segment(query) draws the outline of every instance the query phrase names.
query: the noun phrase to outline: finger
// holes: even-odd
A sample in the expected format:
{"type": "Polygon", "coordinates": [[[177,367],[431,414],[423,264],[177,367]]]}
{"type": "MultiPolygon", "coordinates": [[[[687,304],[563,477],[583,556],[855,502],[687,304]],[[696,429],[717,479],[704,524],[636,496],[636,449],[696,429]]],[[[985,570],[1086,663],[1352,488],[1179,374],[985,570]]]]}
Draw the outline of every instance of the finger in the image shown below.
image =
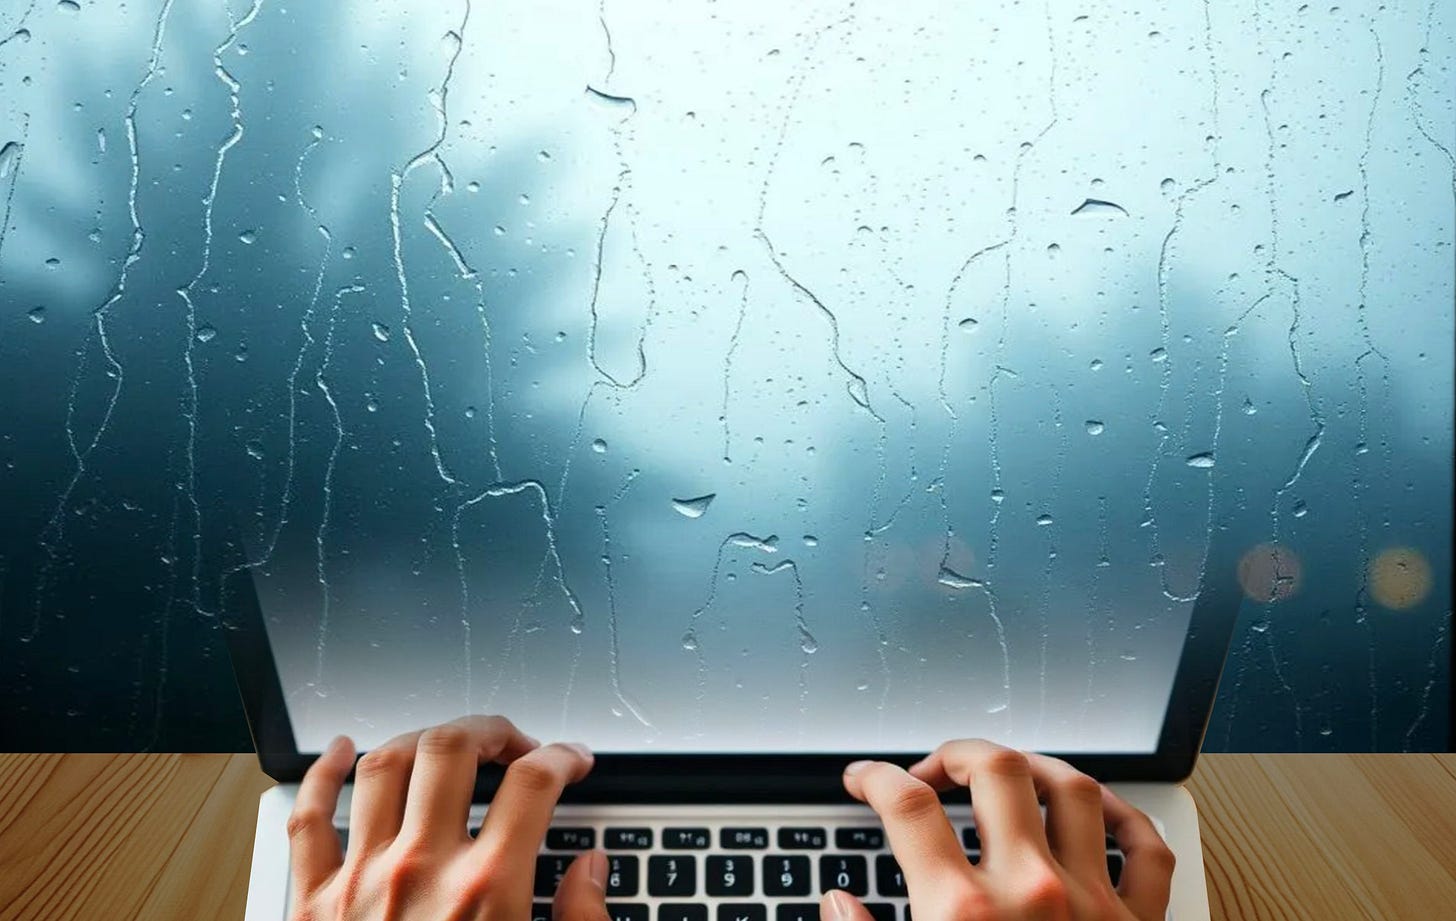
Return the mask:
{"type": "Polygon", "coordinates": [[[822,896],[820,906],[822,918],[826,921],[873,921],[872,916],[859,899],[841,890],[830,890],[822,896]]]}
{"type": "Polygon", "coordinates": [[[1107,827],[1125,856],[1125,863],[1117,893],[1136,916],[1145,921],[1164,918],[1170,897],[1172,874],[1175,862],[1173,853],[1146,815],[1104,787],[1102,793],[1102,805],[1107,827]]]}
{"type": "Polygon", "coordinates": [[[398,835],[402,822],[406,792],[416,753],[416,747],[420,732],[416,731],[393,737],[380,746],[364,754],[356,766],[354,788],[350,812],[350,853],[360,855],[386,844],[398,835]]]}
{"type": "Polygon", "coordinates": [[[534,863],[561,792],[567,784],[582,779],[590,770],[595,759],[585,745],[553,743],[532,751],[511,762],[489,807],[475,847],[494,854],[493,862],[500,867],[502,879],[530,879],[534,871],[534,863]]]}
{"type": "Polygon", "coordinates": [[[417,740],[414,765],[409,777],[405,810],[400,832],[414,840],[464,840],[469,809],[479,764],[491,761],[511,761],[540,745],[502,716],[469,716],[425,730],[417,740]]]}
{"type": "Polygon", "coordinates": [[[971,869],[942,805],[934,790],[899,767],[886,762],[864,761],[851,763],[844,771],[844,785],[850,795],[868,804],[881,818],[893,853],[900,866],[913,903],[930,907],[928,900],[949,889],[948,880],[970,878],[971,869]]]}
{"type": "Polygon", "coordinates": [[[295,898],[300,901],[329,878],[341,865],[343,856],[339,838],[332,822],[343,784],[354,761],[355,750],[351,739],[341,736],[332,741],[324,753],[310,766],[299,788],[287,826],[291,855],[290,860],[295,898]]]}
{"type": "Polygon", "coordinates": [[[1106,861],[1105,829],[1102,807],[1102,784],[1063,761],[1040,754],[1027,753],[1035,787],[1047,806],[1046,827],[1051,853],[1074,878],[1089,884],[1110,885],[1106,861]]]}
{"type": "Polygon", "coordinates": [[[972,806],[982,843],[984,865],[1004,856],[1031,853],[1051,858],[1028,758],[1022,752],[980,739],[948,741],[910,769],[911,774],[939,791],[960,785],[970,787],[972,806]]]}
{"type": "Polygon", "coordinates": [[[552,913],[553,921],[608,921],[609,917],[605,904],[605,882],[607,874],[607,857],[605,851],[595,850],[580,855],[570,866],[561,881],[554,899],[552,913]]]}

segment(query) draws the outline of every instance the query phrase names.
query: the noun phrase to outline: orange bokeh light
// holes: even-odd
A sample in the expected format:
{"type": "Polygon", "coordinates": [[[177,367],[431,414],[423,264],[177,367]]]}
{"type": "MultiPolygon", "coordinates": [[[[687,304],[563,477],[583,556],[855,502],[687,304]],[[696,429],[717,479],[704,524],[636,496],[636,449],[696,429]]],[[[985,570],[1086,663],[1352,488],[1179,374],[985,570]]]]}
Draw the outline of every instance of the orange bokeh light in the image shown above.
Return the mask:
{"type": "Polygon", "coordinates": [[[1425,599],[1432,587],[1432,573],[1429,563],[1419,551],[1408,547],[1397,547],[1384,550],[1371,561],[1368,576],[1371,595],[1378,604],[1389,609],[1401,610],[1413,607],[1425,599]]]}
{"type": "Polygon", "coordinates": [[[1247,597],[1261,603],[1271,603],[1283,600],[1295,594],[1299,589],[1302,576],[1302,566],[1298,557],[1287,547],[1270,543],[1261,543],[1248,550],[1241,558],[1238,565],[1238,580],[1247,597]]]}

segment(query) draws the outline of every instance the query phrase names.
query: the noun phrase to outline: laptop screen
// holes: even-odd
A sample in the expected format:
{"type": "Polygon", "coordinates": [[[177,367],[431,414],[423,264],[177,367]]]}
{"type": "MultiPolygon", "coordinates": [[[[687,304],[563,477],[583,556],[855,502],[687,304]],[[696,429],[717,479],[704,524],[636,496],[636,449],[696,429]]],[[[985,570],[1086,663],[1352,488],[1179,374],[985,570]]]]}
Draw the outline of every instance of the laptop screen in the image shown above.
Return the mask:
{"type": "MultiPolygon", "coordinates": [[[[921,10],[774,3],[569,5],[532,2],[510,15],[388,17],[399,36],[356,22],[354,42],[384,57],[351,75],[352,92],[298,116],[288,155],[239,251],[267,250],[288,279],[285,309],[248,311],[247,373],[271,422],[246,445],[271,473],[244,481],[246,542],[299,749],[316,750],[342,731],[368,749],[392,735],[470,712],[503,713],[540,738],[578,739],[603,752],[911,752],[963,735],[1065,753],[1154,751],[1216,521],[1250,535],[1237,573],[1248,599],[1265,604],[1306,591],[1303,559],[1289,536],[1303,526],[1311,464],[1333,429],[1355,444],[1356,391],[1314,394],[1349,381],[1357,327],[1342,325],[1349,348],[1312,349],[1300,327],[1313,291],[1356,290],[1360,258],[1289,267],[1289,254],[1316,249],[1323,226],[1271,211],[1270,138],[1258,103],[1272,64],[1248,42],[1213,34],[1202,7],[1142,15],[975,3],[921,10]]],[[[1400,184],[1399,156],[1375,149],[1368,168],[1400,184]]],[[[1316,181],[1290,166],[1279,187],[1313,189],[1316,181]]],[[[1414,195],[1413,215],[1441,203],[1414,195]]]]}

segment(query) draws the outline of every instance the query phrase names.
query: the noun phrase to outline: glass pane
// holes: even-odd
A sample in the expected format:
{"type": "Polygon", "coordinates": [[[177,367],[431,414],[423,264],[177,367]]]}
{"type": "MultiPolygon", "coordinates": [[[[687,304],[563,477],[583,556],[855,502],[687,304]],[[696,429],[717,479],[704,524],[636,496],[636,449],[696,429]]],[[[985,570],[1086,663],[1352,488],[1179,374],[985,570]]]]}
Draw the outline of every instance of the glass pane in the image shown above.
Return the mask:
{"type": "Polygon", "coordinates": [[[246,746],[220,638],[226,594],[256,575],[290,707],[305,746],[347,730],[362,742],[467,710],[505,711],[533,733],[579,737],[601,749],[916,749],[966,734],[1059,751],[1152,749],[1211,542],[1238,542],[1245,593],[1208,748],[1442,748],[1449,712],[1453,280],[1453,23],[1442,5],[1076,4],[637,3],[518,0],[490,6],[248,2],[38,3],[0,12],[0,273],[4,527],[0,643],[18,707],[0,725],[21,747],[246,746]]]}

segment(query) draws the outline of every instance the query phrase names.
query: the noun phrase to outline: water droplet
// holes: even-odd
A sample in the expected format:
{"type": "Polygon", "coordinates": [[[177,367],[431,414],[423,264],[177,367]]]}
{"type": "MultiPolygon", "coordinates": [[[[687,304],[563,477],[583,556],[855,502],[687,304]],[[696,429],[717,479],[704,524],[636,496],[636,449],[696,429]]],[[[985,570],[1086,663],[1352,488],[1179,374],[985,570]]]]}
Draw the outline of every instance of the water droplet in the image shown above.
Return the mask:
{"type": "Polygon", "coordinates": [[[983,581],[960,574],[948,566],[942,565],[939,570],[937,582],[942,585],[955,589],[978,588],[984,587],[983,581]]]}
{"type": "Polygon", "coordinates": [[[1257,413],[1257,409],[1250,399],[1246,397],[1242,406],[1242,410],[1245,415],[1253,415],[1257,413]]]}
{"type": "MultiPolygon", "coordinates": [[[[729,541],[734,546],[757,550],[767,553],[776,553],[778,539],[776,535],[771,535],[765,538],[760,538],[747,534],[737,534],[730,536],[729,541]]],[[[731,572],[728,577],[732,578],[733,574],[731,572]]]]}
{"type": "Polygon", "coordinates": [[[1103,361],[1099,359],[1093,359],[1090,363],[1090,369],[1094,371],[1100,370],[1104,365],[1103,361]]]}
{"type": "Polygon", "coordinates": [[[52,257],[45,260],[45,265],[51,269],[55,269],[59,267],[61,263],[60,258],[52,257]]]}
{"type": "Polygon", "coordinates": [[[857,377],[852,377],[847,384],[847,389],[851,398],[862,407],[868,409],[870,405],[867,392],[867,384],[864,379],[857,377]]]}
{"type": "Polygon", "coordinates": [[[1302,500],[1295,502],[1291,513],[1297,518],[1302,518],[1306,516],[1308,512],[1307,504],[1302,500]]]}
{"type": "Polygon", "coordinates": [[[802,539],[804,543],[807,547],[816,547],[819,542],[817,536],[810,534],[805,534],[802,539]]]}
{"type": "Polygon", "coordinates": [[[1087,420],[1085,424],[1087,433],[1094,436],[1102,434],[1105,429],[1104,422],[1096,420],[1087,420]]]}
{"type": "Polygon", "coordinates": [[[959,329],[967,333],[971,333],[975,332],[978,326],[978,321],[972,318],[966,318],[959,321],[957,325],[959,329]]]}
{"type": "Polygon", "coordinates": [[[92,242],[100,242],[102,235],[100,228],[93,228],[88,234],[88,239],[92,242]]]}
{"type": "Polygon", "coordinates": [[[31,309],[27,315],[31,322],[38,324],[43,323],[45,319],[46,309],[44,306],[38,306],[31,309]]]}
{"type": "Polygon", "coordinates": [[[869,682],[862,679],[856,684],[856,690],[862,692],[868,690],[870,686],[869,682]]]}
{"type": "Polygon", "coordinates": [[[98,128],[96,134],[98,149],[99,153],[105,154],[107,149],[107,138],[104,128],[98,128]]]}
{"type": "Polygon", "coordinates": [[[344,260],[352,260],[356,253],[355,247],[347,246],[342,251],[341,255],[344,260]]]}
{"type": "Polygon", "coordinates": [[[989,714],[998,714],[1004,712],[1008,709],[1008,703],[1002,702],[997,704],[987,707],[986,712],[989,714]]]}
{"type": "Polygon", "coordinates": [[[1084,202],[1071,212],[1072,215],[1113,216],[1128,216],[1128,212],[1121,206],[1115,203],[1101,199],[1087,198],[1084,202]]]}
{"type": "Polygon", "coordinates": [[[23,147],[17,142],[12,141],[0,146],[0,179],[5,179],[15,167],[23,147]]]}
{"type": "Polygon", "coordinates": [[[379,408],[379,404],[376,398],[372,395],[367,395],[365,407],[368,412],[372,413],[377,412],[379,408]]]}
{"type": "Polygon", "coordinates": [[[59,0],[58,5],[59,10],[66,13],[76,13],[80,11],[80,4],[75,0],[59,0]]]}
{"type": "Polygon", "coordinates": [[[1044,513],[1038,516],[1035,521],[1038,526],[1048,526],[1053,524],[1054,520],[1052,516],[1044,513]]]}
{"type": "Polygon", "coordinates": [[[1333,201],[1338,204],[1343,202],[1353,196],[1354,190],[1352,189],[1335,195],[1333,201]]]}
{"type": "Polygon", "coordinates": [[[681,641],[681,645],[684,650],[692,652],[699,650],[699,643],[696,634],[690,630],[683,635],[681,641]]]}
{"type": "Polygon", "coordinates": [[[551,154],[545,150],[538,151],[538,161],[545,162],[552,160],[551,154]]]}
{"type": "Polygon", "coordinates": [[[800,627],[800,648],[803,653],[807,655],[811,655],[817,652],[819,647],[817,641],[810,632],[802,627],[800,627]]]}
{"type": "Polygon", "coordinates": [[[591,448],[595,453],[602,454],[606,453],[608,449],[608,443],[604,440],[599,438],[592,441],[591,448]]]}
{"type": "Polygon", "coordinates": [[[1166,178],[1161,181],[1160,186],[1161,190],[1165,193],[1170,193],[1175,189],[1177,184],[1175,180],[1171,178],[1166,178]]]}
{"type": "Polygon", "coordinates": [[[466,419],[473,419],[477,414],[477,408],[473,406],[467,406],[464,411],[464,415],[466,419]]]}
{"type": "Polygon", "coordinates": [[[205,343],[209,342],[216,337],[217,333],[216,329],[208,325],[204,325],[196,330],[196,337],[199,342],[205,343]]]}
{"type": "Polygon", "coordinates": [[[501,225],[496,225],[493,230],[494,234],[497,236],[504,236],[506,232],[505,228],[501,225]]]}
{"type": "Polygon", "coordinates": [[[1004,490],[997,488],[991,491],[990,497],[993,502],[998,504],[1004,501],[1004,490]]]}
{"type": "Polygon", "coordinates": [[[28,42],[31,40],[32,36],[29,30],[22,27],[12,34],[11,39],[23,42],[28,42]]]}
{"type": "Polygon", "coordinates": [[[256,242],[256,231],[251,229],[243,231],[239,236],[239,239],[242,243],[250,245],[256,242]]]}
{"type": "Polygon", "coordinates": [[[613,112],[625,117],[636,112],[636,104],[633,98],[606,93],[587,84],[585,93],[589,101],[596,107],[604,111],[613,112]]]}
{"type": "Polygon", "coordinates": [[[263,449],[261,443],[256,440],[251,440],[245,445],[247,454],[252,458],[256,460],[261,460],[264,456],[263,449]]]}
{"type": "Polygon", "coordinates": [[[372,325],[372,330],[374,338],[380,342],[387,342],[390,337],[390,330],[388,326],[375,321],[372,325]]]}
{"type": "Polygon", "coordinates": [[[1186,462],[1189,467],[1200,468],[1211,468],[1216,464],[1213,452],[1203,452],[1187,457],[1186,462]]]}
{"type": "Polygon", "coordinates": [[[697,519],[704,515],[715,498],[717,494],[709,494],[699,497],[687,499],[672,498],[672,506],[680,514],[691,519],[697,519]]]}
{"type": "Polygon", "coordinates": [[[1061,251],[1060,245],[1056,243],[1050,243],[1047,248],[1047,252],[1049,256],[1054,257],[1060,255],[1061,251]]]}
{"type": "Polygon", "coordinates": [[[1162,347],[1157,347],[1149,353],[1149,357],[1153,362],[1158,363],[1165,361],[1167,357],[1167,353],[1166,349],[1162,347]]]}
{"type": "Polygon", "coordinates": [[[1362,455],[1368,453],[1369,449],[1367,444],[1365,442],[1361,442],[1356,445],[1355,450],[1355,455],[1362,455]]]}

